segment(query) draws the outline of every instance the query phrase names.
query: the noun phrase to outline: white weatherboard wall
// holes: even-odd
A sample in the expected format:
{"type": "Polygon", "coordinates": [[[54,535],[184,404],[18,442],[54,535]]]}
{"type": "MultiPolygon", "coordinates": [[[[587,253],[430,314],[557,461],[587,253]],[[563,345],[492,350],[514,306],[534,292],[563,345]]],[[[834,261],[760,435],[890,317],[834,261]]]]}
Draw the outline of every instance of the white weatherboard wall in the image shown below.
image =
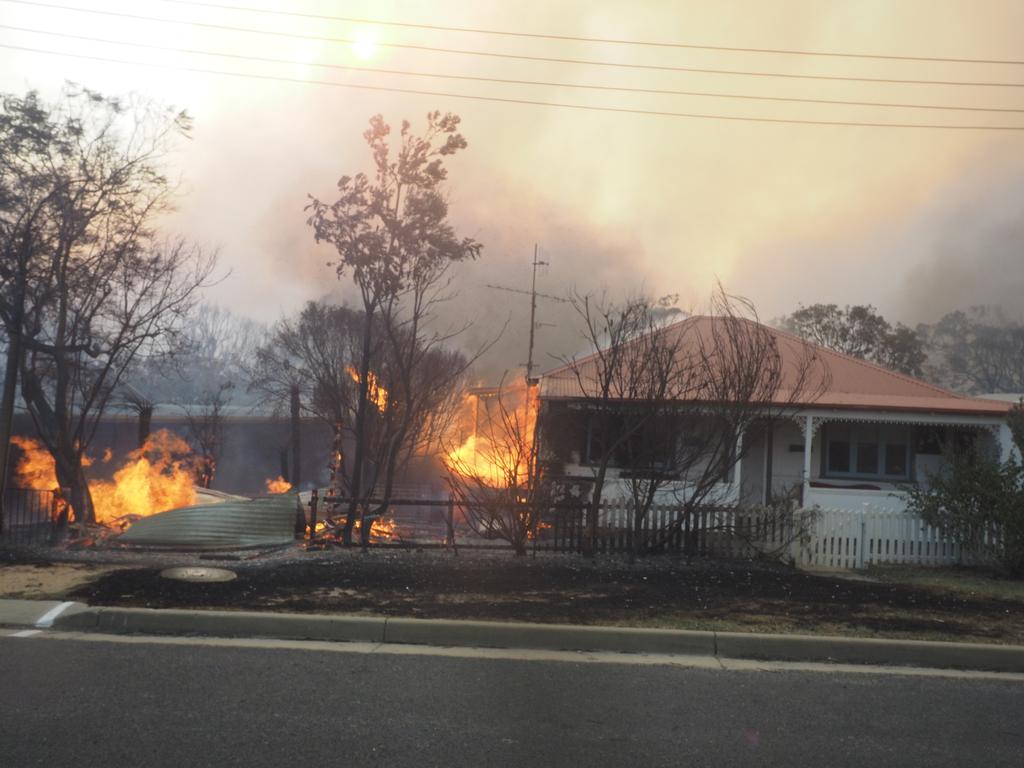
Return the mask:
{"type": "MultiPolygon", "coordinates": [[[[789,490],[800,486],[803,481],[803,434],[795,422],[787,420],[777,426],[773,440],[772,465],[772,493],[777,497],[789,490]],[[800,447],[799,451],[790,451],[790,445],[800,447]]],[[[818,452],[816,446],[812,445],[812,468],[818,466],[818,452]]]]}
{"type": "Polygon", "coordinates": [[[816,506],[827,510],[854,510],[859,514],[863,509],[865,504],[869,505],[871,509],[898,512],[904,512],[906,503],[906,494],[893,490],[881,490],[877,491],[856,489],[834,488],[820,488],[812,487],[805,500],[805,506],[810,507],[816,506]]]}

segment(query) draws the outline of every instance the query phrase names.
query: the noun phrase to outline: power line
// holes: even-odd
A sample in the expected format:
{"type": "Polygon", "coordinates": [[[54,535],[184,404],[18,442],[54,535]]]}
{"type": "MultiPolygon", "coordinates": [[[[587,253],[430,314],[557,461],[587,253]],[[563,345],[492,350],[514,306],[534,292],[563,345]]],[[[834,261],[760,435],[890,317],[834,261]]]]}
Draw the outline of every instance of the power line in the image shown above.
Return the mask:
{"type": "MultiPolygon", "coordinates": [[[[706,68],[615,62],[598,60],[516,54],[488,51],[450,48],[401,43],[375,42],[381,47],[449,54],[527,61],[627,69],[755,77],[768,77],[806,80],[950,86],[1024,88],[1024,82],[938,80],[788,73],[706,68]]],[[[227,31],[351,45],[357,41],[352,39],[326,36],[312,35],[204,22],[174,19],[40,2],[36,0],[0,0],[6,2],[29,6],[153,22],[166,23],[227,31]]]]}
{"type": "Polygon", "coordinates": [[[193,0],[160,0],[166,3],[188,6],[300,18],[437,31],[469,33],[518,38],[678,49],[709,50],[713,51],[863,59],[996,65],[1024,65],[1024,60],[988,59],[902,55],[773,48],[764,48],[610,38],[605,38],[546,33],[535,33],[474,27],[449,26],[330,15],[204,2],[193,0]]]}
{"type": "Polygon", "coordinates": [[[0,43],[0,48],[41,54],[135,66],[144,66],[205,74],[269,81],[308,84],[380,92],[385,92],[510,104],[562,108],[584,111],[664,117],[779,124],[880,128],[958,130],[1001,131],[1015,132],[1024,130],[1024,126],[898,123],[798,119],[711,114],[601,106],[494,96],[445,92],[296,78],[219,70],[154,62],[133,61],[120,58],[73,53],[0,43]]]}
{"type": "Polygon", "coordinates": [[[658,95],[707,97],[746,100],[871,107],[1009,113],[1024,113],[1024,108],[981,107],[945,105],[770,96],[762,95],[601,85],[517,79],[399,70],[328,63],[306,62],[289,59],[238,54],[127,41],[4,24],[0,24],[1,29],[86,41],[194,55],[212,56],[238,60],[278,64],[309,66],[338,70],[392,75],[491,83],[658,95]]]}

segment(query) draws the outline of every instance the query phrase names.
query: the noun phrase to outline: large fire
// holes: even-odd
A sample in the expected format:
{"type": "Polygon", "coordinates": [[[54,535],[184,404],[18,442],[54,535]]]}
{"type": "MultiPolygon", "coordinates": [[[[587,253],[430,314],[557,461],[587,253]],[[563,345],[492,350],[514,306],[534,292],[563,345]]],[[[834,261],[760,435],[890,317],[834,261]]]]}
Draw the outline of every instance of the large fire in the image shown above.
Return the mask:
{"type": "MultiPolygon", "coordinates": [[[[150,434],[142,447],[130,453],[125,464],[113,474],[113,481],[93,480],[88,483],[97,522],[103,524],[127,521],[134,517],[148,516],[166,510],[194,504],[196,500],[194,459],[189,446],[183,439],[165,429],[150,434]]],[[[50,453],[33,439],[12,436],[12,440],[21,450],[22,456],[15,468],[15,483],[23,487],[52,490],[58,487],[54,461],[50,453]]]]}
{"type": "Polygon", "coordinates": [[[12,436],[9,441],[21,450],[21,457],[15,469],[15,484],[21,487],[42,490],[55,490],[58,486],[55,463],[51,454],[36,441],[29,438],[18,436],[12,436]]]}
{"type": "Polygon", "coordinates": [[[535,390],[521,386],[489,394],[470,394],[465,398],[460,426],[464,433],[470,433],[458,447],[449,450],[442,459],[448,471],[491,487],[506,488],[527,483],[533,456],[538,401],[535,390]]]}
{"type": "Polygon", "coordinates": [[[292,488],[292,484],[279,475],[273,479],[267,478],[265,481],[266,491],[270,494],[280,494],[288,492],[292,488]]]}
{"type": "MultiPolygon", "coordinates": [[[[388,402],[388,390],[379,383],[376,376],[373,372],[369,372],[367,379],[367,394],[368,398],[380,412],[386,410],[388,402]]],[[[357,370],[350,366],[346,369],[349,375],[357,384],[360,383],[360,376],[357,370]]]]}

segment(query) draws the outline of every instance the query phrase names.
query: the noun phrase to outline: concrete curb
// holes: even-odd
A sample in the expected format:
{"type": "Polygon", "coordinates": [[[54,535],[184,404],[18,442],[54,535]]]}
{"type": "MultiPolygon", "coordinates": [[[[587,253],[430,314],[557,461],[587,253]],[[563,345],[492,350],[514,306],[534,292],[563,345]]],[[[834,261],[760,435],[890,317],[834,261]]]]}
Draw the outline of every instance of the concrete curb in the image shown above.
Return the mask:
{"type": "Polygon", "coordinates": [[[684,655],[796,662],[824,662],[1024,673],[1024,646],[824,636],[768,634],[494,622],[248,612],[123,608],[90,608],[77,606],[54,619],[54,629],[124,634],[193,635],[408,644],[456,647],[475,647],[684,655]]]}
{"type": "Polygon", "coordinates": [[[610,627],[467,621],[388,618],[385,629],[385,642],[427,645],[458,646],[558,650],[691,655],[715,655],[714,633],[708,632],[610,627]]]}
{"type": "Polygon", "coordinates": [[[56,628],[119,634],[202,635],[226,637],[264,637],[268,638],[383,643],[386,617],[359,617],[253,612],[230,612],[166,609],[161,610],[130,608],[95,608],[58,619],[54,624],[56,628]]]}
{"type": "Polygon", "coordinates": [[[716,632],[716,655],[723,658],[787,661],[812,661],[890,666],[906,666],[1024,673],[1024,646],[869,638],[716,632]]]}

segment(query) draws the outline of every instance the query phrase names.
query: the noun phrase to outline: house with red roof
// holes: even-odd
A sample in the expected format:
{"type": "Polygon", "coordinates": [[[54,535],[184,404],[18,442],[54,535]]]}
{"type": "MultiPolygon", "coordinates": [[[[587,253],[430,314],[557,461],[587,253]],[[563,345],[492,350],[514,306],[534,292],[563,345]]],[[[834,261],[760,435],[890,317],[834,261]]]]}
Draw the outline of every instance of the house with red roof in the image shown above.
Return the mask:
{"type": "MultiPolygon", "coordinates": [[[[775,393],[763,401],[772,418],[750,421],[736,440],[737,461],[720,483],[723,503],[758,506],[789,493],[797,494],[803,507],[856,510],[864,508],[903,510],[907,485],[924,482],[942,466],[945,446],[968,443],[1004,460],[1015,450],[1006,417],[1013,403],[965,396],[860,359],[814,345],[778,329],[739,318],[692,316],[657,332],[681,335],[680,353],[714,344],[722,323],[747,323],[769,342],[782,366],[775,393]],[[795,378],[808,356],[814,360],[813,371],[798,384],[795,378]]],[[[590,480],[595,476],[587,411],[592,409],[600,364],[595,354],[541,375],[537,388],[542,413],[560,413],[560,439],[552,441],[560,474],[569,479],[590,480]]],[[[607,469],[603,498],[627,497],[624,481],[632,469],[619,460],[607,469]]],[[[693,394],[679,408],[700,409],[702,394],[693,394]]],[[[687,481],[681,476],[667,492],[678,494],[687,481]]],[[[629,396],[623,396],[611,407],[630,408],[629,396]]],[[[685,440],[688,436],[676,433],[671,440],[685,440]]]]}

